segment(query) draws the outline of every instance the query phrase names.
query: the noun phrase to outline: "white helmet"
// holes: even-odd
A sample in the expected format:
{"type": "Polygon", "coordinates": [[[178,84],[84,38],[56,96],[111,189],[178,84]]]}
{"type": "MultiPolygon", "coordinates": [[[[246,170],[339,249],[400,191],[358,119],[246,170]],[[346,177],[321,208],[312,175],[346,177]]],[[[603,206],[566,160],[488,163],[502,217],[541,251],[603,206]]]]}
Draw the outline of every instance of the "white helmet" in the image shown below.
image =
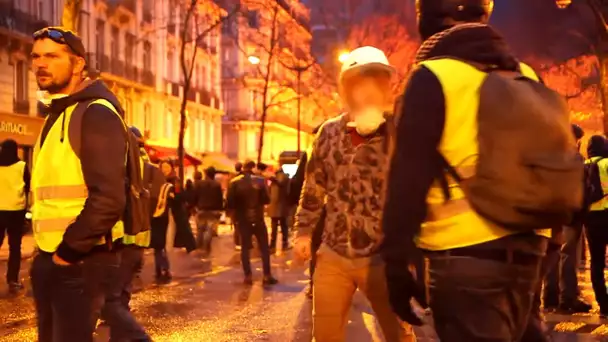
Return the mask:
{"type": "Polygon", "coordinates": [[[339,78],[340,84],[350,74],[355,74],[355,71],[360,71],[364,69],[378,69],[387,71],[391,76],[394,72],[394,68],[389,63],[388,59],[382,50],[369,46],[365,46],[353,50],[349,53],[342,65],[339,78]]]}

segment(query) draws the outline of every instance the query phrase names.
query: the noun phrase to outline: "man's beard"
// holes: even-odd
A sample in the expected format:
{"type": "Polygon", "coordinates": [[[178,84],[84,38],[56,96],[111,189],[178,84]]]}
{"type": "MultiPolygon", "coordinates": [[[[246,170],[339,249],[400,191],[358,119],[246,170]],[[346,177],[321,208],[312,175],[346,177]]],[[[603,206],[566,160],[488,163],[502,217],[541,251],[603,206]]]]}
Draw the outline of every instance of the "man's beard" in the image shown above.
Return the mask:
{"type": "Polygon", "coordinates": [[[63,90],[69,85],[71,79],[67,79],[66,81],[60,82],[53,81],[53,82],[47,85],[42,85],[38,80],[38,86],[40,90],[46,91],[50,94],[55,94],[59,93],[63,90]]]}

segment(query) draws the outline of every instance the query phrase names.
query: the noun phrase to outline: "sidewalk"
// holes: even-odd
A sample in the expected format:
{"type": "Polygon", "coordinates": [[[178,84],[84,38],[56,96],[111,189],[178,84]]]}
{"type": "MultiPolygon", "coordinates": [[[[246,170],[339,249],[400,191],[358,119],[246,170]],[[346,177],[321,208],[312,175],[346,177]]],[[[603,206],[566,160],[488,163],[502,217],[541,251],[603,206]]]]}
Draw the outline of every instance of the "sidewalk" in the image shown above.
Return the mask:
{"type": "MultiPolygon", "coordinates": [[[[32,234],[28,234],[23,236],[22,243],[22,249],[21,247],[22,255],[22,259],[26,259],[31,257],[34,251],[35,247],[35,242],[32,234]]],[[[6,236],[0,250],[0,262],[5,262],[8,260],[9,252],[8,240],[6,236]]]]}

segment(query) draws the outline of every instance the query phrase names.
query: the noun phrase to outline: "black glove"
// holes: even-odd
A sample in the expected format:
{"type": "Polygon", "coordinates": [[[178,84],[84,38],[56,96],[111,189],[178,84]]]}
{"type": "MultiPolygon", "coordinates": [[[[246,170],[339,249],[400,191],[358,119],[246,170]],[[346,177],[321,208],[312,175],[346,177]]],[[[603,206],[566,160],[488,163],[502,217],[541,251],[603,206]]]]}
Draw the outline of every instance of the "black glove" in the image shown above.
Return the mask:
{"type": "Polygon", "coordinates": [[[419,326],[423,325],[422,320],[417,316],[412,307],[411,300],[413,297],[425,310],[428,306],[424,290],[404,264],[392,266],[387,265],[386,272],[390,303],[393,310],[401,320],[415,326],[419,326]]]}

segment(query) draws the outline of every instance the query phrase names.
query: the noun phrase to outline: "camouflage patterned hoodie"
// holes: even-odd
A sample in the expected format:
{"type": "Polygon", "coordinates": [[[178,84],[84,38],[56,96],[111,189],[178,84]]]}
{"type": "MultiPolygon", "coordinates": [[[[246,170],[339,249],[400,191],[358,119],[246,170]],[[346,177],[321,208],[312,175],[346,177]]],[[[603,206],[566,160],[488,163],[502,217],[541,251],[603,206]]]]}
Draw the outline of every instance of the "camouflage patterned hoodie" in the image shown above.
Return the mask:
{"type": "Polygon", "coordinates": [[[324,206],[326,206],[327,213],[324,224],[323,243],[342,256],[350,258],[367,257],[375,253],[383,240],[381,224],[384,195],[384,183],[387,166],[387,155],[386,124],[381,125],[377,132],[363,143],[355,147],[352,142],[347,125],[347,114],[328,120],[321,128],[314,142],[306,170],[305,180],[297,212],[295,226],[299,236],[310,236],[320,217],[324,206]]]}

